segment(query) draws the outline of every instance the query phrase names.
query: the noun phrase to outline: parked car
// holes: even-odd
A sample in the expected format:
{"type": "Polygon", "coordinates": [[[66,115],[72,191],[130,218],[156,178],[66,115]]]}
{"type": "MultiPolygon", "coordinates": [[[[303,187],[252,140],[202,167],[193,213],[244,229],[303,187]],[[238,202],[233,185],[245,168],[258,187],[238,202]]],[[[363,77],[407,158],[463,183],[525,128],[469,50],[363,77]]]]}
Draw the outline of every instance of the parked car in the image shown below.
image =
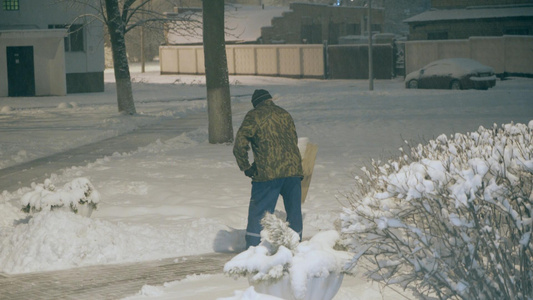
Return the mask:
{"type": "Polygon", "coordinates": [[[452,58],[439,60],[432,62],[420,69],[410,73],[405,78],[405,84],[406,88],[417,89],[417,88],[430,89],[481,89],[485,90],[496,85],[496,78],[493,68],[482,64],[474,60],[465,58],[452,58]]]}

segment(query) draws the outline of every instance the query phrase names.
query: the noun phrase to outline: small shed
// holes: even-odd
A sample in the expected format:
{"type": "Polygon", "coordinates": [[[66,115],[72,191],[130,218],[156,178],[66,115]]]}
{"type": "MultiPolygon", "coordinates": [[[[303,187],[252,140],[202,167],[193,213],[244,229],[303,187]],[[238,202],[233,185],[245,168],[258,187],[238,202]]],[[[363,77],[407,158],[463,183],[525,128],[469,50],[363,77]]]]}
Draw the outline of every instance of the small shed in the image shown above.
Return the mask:
{"type": "Polygon", "coordinates": [[[0,97],[11,95],[26,96],[65,95],[66,93],[99,92],[104,90],[104,36],[103,23],[96,20],[98,0],[88,0],[80,1],[79,5],[72,5],[67,1],[45,0],[6,0],[0,10],[0,97]]]}
{"type": "Polygon", "coordinates": [[[0,97],[35,96],[45,96],[49,95],[64,96],[67,92],[65,65],[64,39],[67,35],[67,29],[32,29],[28,30],[4,30],[0,31],[0,72],[0,97]]]}

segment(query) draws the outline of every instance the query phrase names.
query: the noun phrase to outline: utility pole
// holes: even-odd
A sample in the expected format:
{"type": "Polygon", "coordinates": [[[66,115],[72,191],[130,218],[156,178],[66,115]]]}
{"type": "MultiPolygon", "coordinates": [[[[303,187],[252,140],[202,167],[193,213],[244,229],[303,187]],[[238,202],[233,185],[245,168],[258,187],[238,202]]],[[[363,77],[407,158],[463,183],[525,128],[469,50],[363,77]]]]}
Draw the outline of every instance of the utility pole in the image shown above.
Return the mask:
{"type": "Polygon", "coordinates": [[[367,27],[368,33],[368,50],[369,70],[368,74],[369,76],[369,90],[372,91],[374,90],[373,81],[373,61],[372,30],[372,0],[368,0],[368,23],[367,27]]]}
{"type": "Polygon", "coordinates": [[[141,72],[144,73],[145,73],[145,50],[145,38],[144,29],[144,25],[140,27],[141,35],[141,47],[140,51],[141,61],[141,72]]]}

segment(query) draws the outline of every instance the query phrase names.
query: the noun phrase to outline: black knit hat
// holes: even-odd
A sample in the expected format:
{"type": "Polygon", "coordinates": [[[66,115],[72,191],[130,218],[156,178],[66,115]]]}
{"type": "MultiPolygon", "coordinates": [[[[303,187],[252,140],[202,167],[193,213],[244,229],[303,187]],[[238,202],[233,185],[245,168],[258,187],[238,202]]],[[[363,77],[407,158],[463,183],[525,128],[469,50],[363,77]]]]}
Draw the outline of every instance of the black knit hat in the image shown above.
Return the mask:
{"type": "Polygon", "coordinates": [[[256,89],[253,94],[252,99],[251,101],[254,107],[255,107],[263,101],[269,99],[273,98],[272,97],[269,92],[263,89],[256,89]]]}

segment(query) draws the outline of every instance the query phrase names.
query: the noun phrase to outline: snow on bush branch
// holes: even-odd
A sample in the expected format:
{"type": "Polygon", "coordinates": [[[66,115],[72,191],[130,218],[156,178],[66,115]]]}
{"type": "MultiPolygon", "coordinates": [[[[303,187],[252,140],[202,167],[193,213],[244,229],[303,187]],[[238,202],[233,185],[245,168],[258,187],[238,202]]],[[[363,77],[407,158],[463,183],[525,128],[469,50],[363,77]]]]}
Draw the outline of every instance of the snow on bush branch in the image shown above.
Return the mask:
{"type": "Polygon", "coordinates": [[[411,290],[422,299],[533,299],[533,244],[531,240],[532,231],[533,175],[533,120],[527,124],[508,124],[487,129],[480,127],[477,132],[448,136],[442,135],[426,144],[413,147],[398,158],[384,163],[373,161],[370,169],[363,168],[364,175],[356,178],[357,193],[353,193],[350,198],[350,205],[341,216],[343,238],[347,246],[356,253],[353,264],[366,260],[371,262],[366,274],[373,279],[388,284],[398,284],[411,290]]]}
{"type": "Polygon", "coordinates": [[[88,205],[95,209],[96,208],[100,198],[99,194],[89,180],[86,178],[80,177],[82,178],[77,178],[65,184],[63,188],[56,188],[48,178],[43,184],[32,184],[33,191],[28,192],[21,197],[20,201],[24,212],[38,212],[42,210],[52,210],[56,208],[67,207],[75,213],[77,213],[80,205],[88,205]]]}
{"type": "MultiPolygon", "coordinates": [[[[309,287],[309,280],[315,278],[326,278],[331,274],[344,274],[350,272],[345,268],[351,259],[351,254],[344,251],[339,251],[335,249],[339,240],[339,232],[332,230],[319,232],[308,241],[299,242],[299,235],[289,227],[288,223],[280,219],[274,214],[267,213],[261,222],[263,229],[261,233],[261,242],[257,247],[252,247],[236,256],[225,264],[224,271],[230,277],[247,277],[252,284],[257,284],[263,282],[273,283],[288,278],[290,283],[290,291],[283,290],[278,293],[283,294],[283,299],[316,299],[316,295],[311,295],[316,287],[309,287]]],[[[339,287],[339,283],[329,299],[333,298],[339,287]]],[[[327,288],[321,285],[320,289],[327,288]]]]}

